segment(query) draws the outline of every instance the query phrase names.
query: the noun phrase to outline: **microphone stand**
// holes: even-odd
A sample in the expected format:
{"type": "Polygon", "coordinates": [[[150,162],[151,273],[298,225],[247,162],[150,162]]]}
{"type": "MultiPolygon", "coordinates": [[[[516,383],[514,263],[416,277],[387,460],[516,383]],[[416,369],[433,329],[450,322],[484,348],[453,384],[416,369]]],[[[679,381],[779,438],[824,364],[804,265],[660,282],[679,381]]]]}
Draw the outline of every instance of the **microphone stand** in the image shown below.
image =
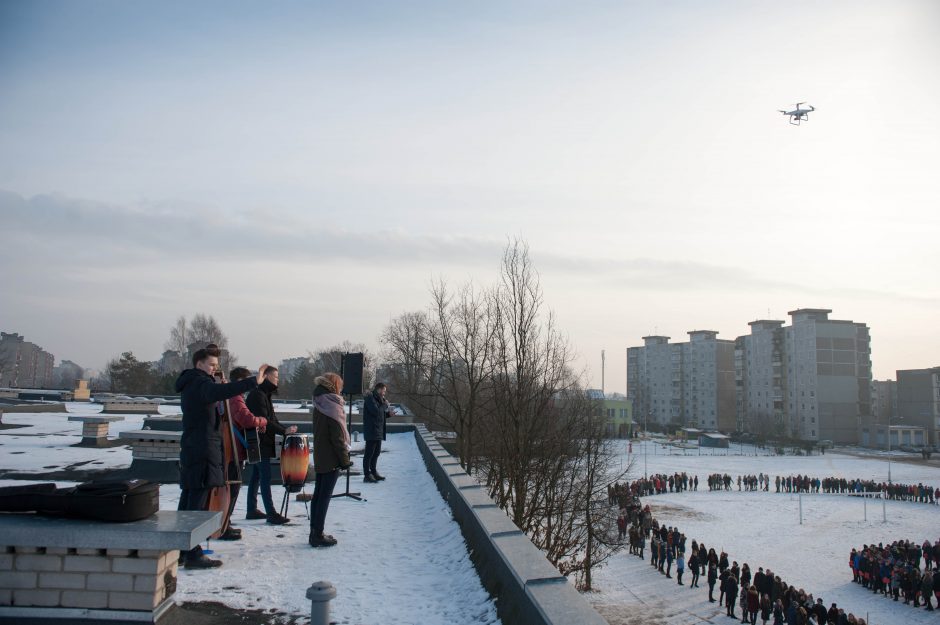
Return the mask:
{"type": "MultiPolygon", "coordinates": [[[[346,488],[344,493],[334,494],[331,495],[332,498],[343,497],[348,497],[360,501],[367,501],[362,497],[360,492],[350,492],[350,484],[351,466],[345,470],[346,476],[346,488]]],[[[351,428],[351,411],[352,407],[351,394],[347,394],[347,404],[348,408],[347,419],[347,432],[349,432],[351,428]]]]}

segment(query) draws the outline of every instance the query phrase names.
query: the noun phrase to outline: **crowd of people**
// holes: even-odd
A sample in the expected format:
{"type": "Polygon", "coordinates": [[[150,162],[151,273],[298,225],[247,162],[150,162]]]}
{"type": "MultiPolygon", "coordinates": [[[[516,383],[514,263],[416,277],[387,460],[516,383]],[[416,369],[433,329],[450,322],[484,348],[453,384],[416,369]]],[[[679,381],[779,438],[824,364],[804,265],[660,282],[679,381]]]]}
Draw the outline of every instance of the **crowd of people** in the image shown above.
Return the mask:
{"type": "MultiPolygon", "coordinates": [[[[823,600],[786,582],[769,568],[759,567],[755,573],[747,563],[738,564],[723,551],[717,551],[694,539],[690,541],[679,528],[659,523],[653,516],[649,505],[642,505],[639,493],[657,493],[656,482],[669,484],[669,478],[673,477],[673,484],[695,484],[695,479],[682,479],[682,473],[671,476],[657,475],[627,483],[614,484],[610,490],[611,502],[620,506],[617,522],[621,540],[629,544],[629,553],[645,560],[648,546],[650,565],[667,579],[676,579],[676,585],[699,589],[702,578],[708,586],[708,602],[717,602],[725,608],[727,617],[740,618],[740,623],[783,625],[866,625],[865,619],[846,612],[834,602],[827,608],[823,600]]],[[[940,540],[935,546],[919,547],[914,552],[904,551],[904,557],[923,558],[934,569],[940,556],[940,540]]],[[[757,486],[770,483],[766,475],[762,483],[758,475],[757,486]]]]}
{"type": "MultiPolygon", "coordinates": [[[[893,500],[940,505],[940,487],[934,488],[923,483],[913,484],[834,477],[819,478],[802,475],[772,477],[768,474],[740,475],[735,478],[726,473],[715,473],[707,476],[705,483],[709,491],[733,491],[736,485],[738,491],[758,491],[769,492],[772,482],[776,493],[870,495],[879,494],[886,499],[893,500]]],[[[630,497],[698,490],[699,479],[697,475],[690,476],[685,471],[672,474],[657,474],[625,484],[618,483],[608,487],[608,494],[611,505],[619,504],[620,509],[630,497]]]]}
{"type": "Polygon", "coordinates": [[[624,483],[615,483],[608,486],[608,500],[611,505],[617,505],[621,509],[625,508],[635,497],[639,497],[672,492],[680,492],[688,490],[698,490],[698,476],[689,477],[686,472],[670,474],[653,474],[646,478],[642,478],[624,483]]]}
{"type": "Polygon", "coordinates": [[[891,500],[907,501],[932,504],[940,504],[940,487],[935,488],[919,483],[915,485],[873,480],[851,479],[840,477],[832,477],[822,478],[797,475],[782,477],[778,476],[775,480],[776,492],[796,493],[863,494],[879,493],[891,500]]]}
{"type": "Polygon", "coordinates": [[[927,539],[921,544],[906,540],[898,540],[889,544],[865,545],[860,549],[852,549],[849,559],[854,581],[875,593],[896,601],[903,599],[903,603],[917,608],[923,606],[928,611],[936,610],[931,600],[935,597],[940,608],[940,539],[933,544],[927,539]]]}

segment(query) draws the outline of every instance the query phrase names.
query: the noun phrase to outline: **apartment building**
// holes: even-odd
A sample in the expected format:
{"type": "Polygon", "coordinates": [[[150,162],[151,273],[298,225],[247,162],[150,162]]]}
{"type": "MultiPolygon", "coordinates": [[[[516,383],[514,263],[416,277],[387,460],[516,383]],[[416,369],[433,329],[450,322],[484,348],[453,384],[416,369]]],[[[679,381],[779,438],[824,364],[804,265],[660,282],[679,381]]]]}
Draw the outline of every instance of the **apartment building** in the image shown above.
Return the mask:
{"type": "Polygon", "coordinates": [[[733,431],[736,424],[734,364],[734,342],[717,338],[717,332],[708,330],[694,330],[689,332],[689,341],[681,343],[669,343],[669,336],[646,336],[642,347],[632,347],[627,350],[628,366],[628,399],[632,401],[634,421],[639,424],[647,420],[660,426],[668,425],[733,431]]]}
{"type": "Polygon", "coordinates": [[[871,418],[871,357],[869,329],[865,324],[852,321],[829,319],[830,309],[807,309],[790,310],[791,323],[788,327],[780,320],[759,320],[750,323],[751,334],[736,339],[736,369],[738,420],[741,427],[756,434],[783,435],[804,440],[830,440],[837,443],[857,443],[861,420],[871,418]]]}

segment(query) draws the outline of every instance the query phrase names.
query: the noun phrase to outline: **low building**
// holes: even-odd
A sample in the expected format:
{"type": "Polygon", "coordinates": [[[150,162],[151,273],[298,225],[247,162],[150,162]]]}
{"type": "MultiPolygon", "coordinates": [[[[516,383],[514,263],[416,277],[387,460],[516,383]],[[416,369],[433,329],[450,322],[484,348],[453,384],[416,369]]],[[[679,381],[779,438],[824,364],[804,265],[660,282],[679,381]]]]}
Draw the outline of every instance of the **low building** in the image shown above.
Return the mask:
{"type": "Polygon", "coordinates": [[[703,432],[699,434],[698,442],[700,447],[711,448],[730,448],[730,439],[728,436],[715,432],[703,432]]]}
{"type": "Polygon", "coordinates": [[[887,425],[875,422],[869,422],[862,425],[859,436],[860,446],[878,449],[897,449],[903,446],[919,448],[924,446],[928,437],[926,428],[914,425],[887,425]],[[890,434],[890,444],[888,440],[890,434]]]}
{"type": "MultiPolygon", "coordinates": [[[[899,425],[923,427],[927,433],[927,439],[926,444],[933,445],[940,444],[938,437],[940,430],[940,366],[925,369],[897,370],[897,401],[899,425]]],[[[892,426],[897,423],[892,419],[892,426]]]]}
{"type": "Polygon", "coordinates": [[[608,436],[622,438],[630,438],[633,434],[633,417],[632,402],[627,398],[608,397],[603,400],[603,407],[607,422],[607,430],[608,436]]]}

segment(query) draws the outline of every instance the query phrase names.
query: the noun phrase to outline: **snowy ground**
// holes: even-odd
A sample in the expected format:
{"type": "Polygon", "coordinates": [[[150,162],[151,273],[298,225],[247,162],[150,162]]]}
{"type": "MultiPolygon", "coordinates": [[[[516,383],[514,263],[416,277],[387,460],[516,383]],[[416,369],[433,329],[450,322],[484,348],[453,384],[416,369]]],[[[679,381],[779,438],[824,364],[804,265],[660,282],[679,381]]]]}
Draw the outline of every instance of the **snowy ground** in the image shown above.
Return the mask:
{"type": "MultiPolygon", "coordinates": [[[[937,623],[937,613],[918,610],[871,594],[852,582],[847,558],[851,548],[865,543],[890,541],[900,538],[936,540],[940,535],[940,507],[906,502],[884,502],[884,516],[882,502],[831,495],[802,495],[803,525],[799,518],[800,496],[764,492],[704,492],[702,481],[709,473],[790,475],[835,476],[887,479],[888,461],[882,458],[864,458],[836,453],[809,457],[773,456],[697,455],[697,450],[685,456],[651,443],[646,452],[647,473],[686,472],[700,477],[699,492],[661,495],[645,498],[659,521],[679,528],[687,537],[728,552],[730,559],[748,563],[755,572],[758,566],[769,567],[783,579],[825,601],[827,608],[833,601],[848,612],[869,617],[868,624],[937,623]]],[[[699,589],[677,586],[675,579],[667,579],[626,550],[612,558],[595,576],[597,592],[589,598],[612,624],[647,623],[653,625],[730,622],[723,610],[707,601],[707,587],[703,580],[699,589]]],[[[891,462],[892,479],[897,482],[940,485],[940,469],[923,465],[891,462]]],[[[644,467],[643,444],[633,444],[633,477],[642,477],[644,467]]],[[[632,456],[624,454],[625,466],[632,456]]]]}
{"type": "MultiPolygon", "coordinates": [[[[363,484],[361,477],[352,478],[351,489],[361,491],[368,501],[339,498],[332,500],[326,528],[340,543],[329,549],[312,549],[306,544],[309,528],[303,503],[292,501],[288,512],[294,523],[280,527],[244,519],[246,492],[243,488],[233,518],[245,537],[237,542],[212,541],[210,546],[225,566],[209,571],[180,571],[176,602],[219,601],[231,607],[259,609],[283,613],[302,622],[309,618],[310,604],[304,593],[313,581],[329,580],[338,588],[332,615],[335,622],[352,625],[429,625],[498,624],[495,605],[483,587],[470,559],[460,531],[424,466],[412,434],[392,434],[384,445],[379,467],[388,480],[379,484],[363,484]]],[[[39,473],[80,463],[102,463],[95,468],[129,466],[131,452],[126,448],[90,449],[69,447],[81,437],[81,423],[67,422],[67,414],[4,414],[4,423],[29,423],[31,427],[0,430],[0,469],[39,473]]],[[[161,509],[176,509],[180,490],[171,484],[161,486],[161,509]]],[[[122,430],[139,428],[144,417],[128,416],[126,421],[112,424],[112,437],[122,430]]],[[[96,412],[92,404],[69,405],[69,411],[96,412]]],[[[276,505],[280,505],[283,489],[278,486],[272,488],[276,505]]],[[[0,486],[29,483],[24,480],[0,480],[0,486]]],[[[340,479],[335,492],[345,491],[345,479],[340,479]]]]}

